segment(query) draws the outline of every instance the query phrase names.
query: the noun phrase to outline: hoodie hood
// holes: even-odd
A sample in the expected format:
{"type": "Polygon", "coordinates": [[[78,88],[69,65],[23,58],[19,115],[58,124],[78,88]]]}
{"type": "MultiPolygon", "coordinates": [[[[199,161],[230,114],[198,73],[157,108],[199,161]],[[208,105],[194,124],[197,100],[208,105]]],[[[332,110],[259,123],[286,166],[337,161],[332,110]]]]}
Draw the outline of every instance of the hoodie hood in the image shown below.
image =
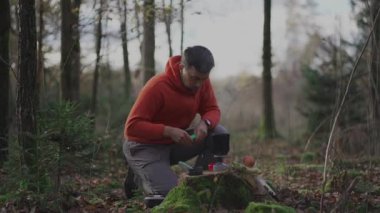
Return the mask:
{"type": "Polygon", "coordinates": [[[193,91],[185,87],[185,86],[182,81],[181,77],[180,68],[181,56],[177,55],[179,56],[174,56],[170,58],[169,59],[166,65],[165,70],[165,74],[168,76],[171,86],[173,86],[173,88],[182,93],[193,95],[198,91],[193,91]]]}

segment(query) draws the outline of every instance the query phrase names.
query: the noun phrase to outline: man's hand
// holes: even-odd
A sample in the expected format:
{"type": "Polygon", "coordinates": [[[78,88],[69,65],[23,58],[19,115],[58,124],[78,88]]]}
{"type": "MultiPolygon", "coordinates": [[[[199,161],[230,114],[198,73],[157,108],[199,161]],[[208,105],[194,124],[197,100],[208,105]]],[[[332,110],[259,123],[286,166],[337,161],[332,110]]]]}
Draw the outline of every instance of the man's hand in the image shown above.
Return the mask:
{"type": "Polygon", "coordinates": [[[186,131],[179,128],[172,127],[168,126],[165,126],[164,132],[164,136],[170,138],[176,143],[185,144],[186,145],[192,144],[193,141],[192,140],[190,136],[186,131]]]}
{"type": "Polygon", "coordinates": [[[196,142],[200,142],[207,137],[208,131],[208,127],[205,122],[204,120],[201,120],[195,128],[194,131],[196,135],[195,143],[196,142]]]}

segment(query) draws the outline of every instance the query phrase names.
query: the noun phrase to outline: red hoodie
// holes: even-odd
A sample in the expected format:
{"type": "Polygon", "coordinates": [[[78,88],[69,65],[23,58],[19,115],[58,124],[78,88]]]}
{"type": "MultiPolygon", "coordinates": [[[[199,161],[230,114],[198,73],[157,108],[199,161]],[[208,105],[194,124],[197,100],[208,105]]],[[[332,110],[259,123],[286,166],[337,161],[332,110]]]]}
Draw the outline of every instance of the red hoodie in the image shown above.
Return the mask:
{"type": "Polygon", "coordinates": [[[193,91],[186,88],[181,81],[179,64],[180,66],[181,56],[174,56],[169,59],[166,65],[165,72],[159,74],[150,79],[143,88],[130,112],[125,125],[124,135],[128,140],[142,143],[159,144],[168,144],[173,143],[170,139],[163,136],[164,126],[170,126],[184,129],[188,128],[197,113],[200,113],[202,119],[208,119],[211,123],[211,128],[215,127],[220,120],[220,111],[209,79],[206,80],[197,91],[193,91]]]}

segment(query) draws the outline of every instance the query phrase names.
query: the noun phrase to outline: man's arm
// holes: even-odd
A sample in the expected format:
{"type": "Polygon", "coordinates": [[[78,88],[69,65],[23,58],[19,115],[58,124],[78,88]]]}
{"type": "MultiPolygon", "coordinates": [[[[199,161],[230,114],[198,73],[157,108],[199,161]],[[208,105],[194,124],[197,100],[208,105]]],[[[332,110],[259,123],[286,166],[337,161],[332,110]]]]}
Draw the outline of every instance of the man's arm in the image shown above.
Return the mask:
{"type": "Polygon", "coordinates": [[[154,86],[147,85],[140,93],[129,114],[125,127],[125,134],[134,137],[143,138],[147,140],[158,140],[163,138],[164,128],[164,124],[153,123],[152,121],[162,106],[163,100],[162,94],[161,94],[159,89],[157,89],[157,85],[152,85],[154,86]]]}
{"type": "Polygon", "coordinates": [[[213,129],[219,122],[220,120],[221,114],[212,86],[209,79],[205,83],[204,87],[204,91],[202,91],[201,98],[200,108],[199,110],[201,117],[202,120],[208,120],[204,123],[206,123],[209,129],[213,129]]]}

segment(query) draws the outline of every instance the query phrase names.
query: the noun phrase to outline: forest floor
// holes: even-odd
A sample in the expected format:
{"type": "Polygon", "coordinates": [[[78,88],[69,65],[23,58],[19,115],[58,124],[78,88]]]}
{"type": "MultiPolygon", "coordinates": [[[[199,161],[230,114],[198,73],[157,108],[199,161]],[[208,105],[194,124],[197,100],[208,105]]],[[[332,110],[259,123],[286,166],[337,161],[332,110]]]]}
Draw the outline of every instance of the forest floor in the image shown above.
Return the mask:
{"type": "MultiPolygon", "coordinates": [[[[256,161],[255,167],[261,171],[261,175],[275,187],[281,204],[295,208],[299,212],[319,212],[322,192],[324,164],[324,153],[319,154],[309,152],[305,153],[302,149],[289,146],[284,141],[272,141],[274,142],[256,144],[247,148],[245,154],[249,154],[255,157],[256,161]]],[[[325,189],[323,207],[325,212],[336,210],[343,212],[380,212],[380,159],[363,157],[349,160],[335,159],[334,164],[328,163],[327,182],[325,189]]],[[[123,184],[127,169],[122,159],[116,161],[112,160],[104,160],[97,162],[104,167],[103,173],[93,177],[71,176],[74,181],[73,187],[75,192],[71,194],[65,200],[62,205],[65,212],[150,212],[143,204],[143,197],[139,195],[127,201],[123,189],[123,184]]],[[[39,207],[23,207],[9,201],[0,208],[0,212],[30,212],[34,210],[38,211],[39,207]]],[[[230,157],[231,161],[239,162],[241,158],[234,154],[233,149],[230,157]]],[[[235,210],[231,212],[243,212],[243,210],[235,210]]],[[[0,180],[2,174],[0,171],[0,180]]]]}

